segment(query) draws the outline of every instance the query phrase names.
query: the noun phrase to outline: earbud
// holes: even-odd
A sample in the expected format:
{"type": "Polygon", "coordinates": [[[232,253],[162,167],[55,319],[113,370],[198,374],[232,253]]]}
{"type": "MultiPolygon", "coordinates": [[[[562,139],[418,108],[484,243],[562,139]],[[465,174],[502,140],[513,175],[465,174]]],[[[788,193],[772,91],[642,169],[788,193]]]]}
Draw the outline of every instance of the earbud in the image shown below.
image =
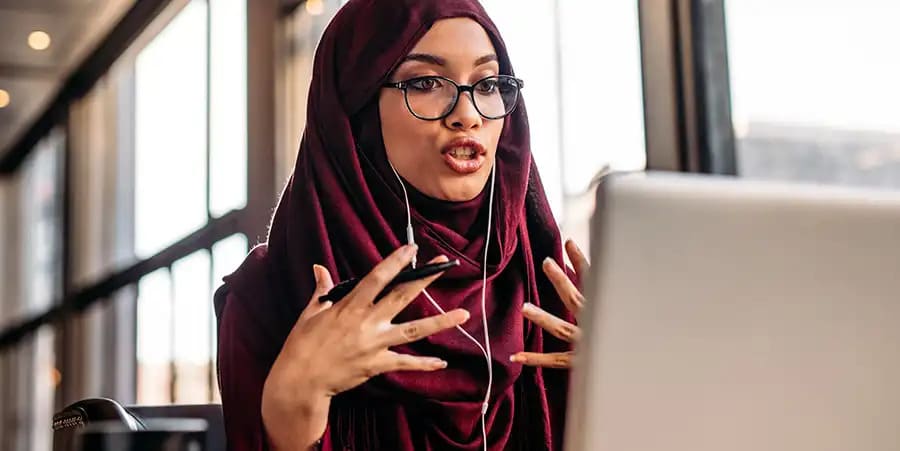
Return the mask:
{"type": "MultiPolygon", "coordinates": [[[[483,326],[485,338],[484,346],[460,326],[455,327],[479,348],[486,359],[488,374],[488,383],[486,388],[485,397],[481,407],[481,420],[484,450],[487,451],[486,414],[488,410],[493,378],[492,359],[486,310],[486,285],[488,252],[490,241],[496,170],[496,160],[491,173],[487,228],[487,233],[484,251],[483,270],[482,297],[481,301],[483,326]]],[[[414,232],[411,221],[411,211],[407,192],[404,182],[390,161],[388,161],[390,166],[402,189],[407,213],[407,225],[406,230],[407,244],[415,244],[414,232]]],[[[446,312],[432,297],[426,290],[422,292],[435,308],[442,314],[446,312]]],[[[416,267],[416,256],[412,260],[412,268],[416,267]]]]}

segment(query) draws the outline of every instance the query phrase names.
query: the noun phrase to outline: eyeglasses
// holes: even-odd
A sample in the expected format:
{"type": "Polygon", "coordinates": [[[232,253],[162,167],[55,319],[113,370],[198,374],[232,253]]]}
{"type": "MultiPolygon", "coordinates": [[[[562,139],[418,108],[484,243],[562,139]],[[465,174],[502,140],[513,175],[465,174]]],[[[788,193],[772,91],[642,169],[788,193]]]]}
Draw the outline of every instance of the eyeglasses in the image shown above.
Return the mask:
{"type": "Polygon", "coordinates": [[[507,75],[497,75],[484,78],[470,85],[459,85],[454,81],[442,76],[425,76],[392,83],[385,83],[382,87],[399,89],[403,91],[408,110],[416,117],[425,120],[438,120],[446,118],[455,108],[462,92],[469,92],[478,113],[485,118],[491,120],[503,118],[515,110],[520,89],[524,87],[523,80],[507,75]]]}

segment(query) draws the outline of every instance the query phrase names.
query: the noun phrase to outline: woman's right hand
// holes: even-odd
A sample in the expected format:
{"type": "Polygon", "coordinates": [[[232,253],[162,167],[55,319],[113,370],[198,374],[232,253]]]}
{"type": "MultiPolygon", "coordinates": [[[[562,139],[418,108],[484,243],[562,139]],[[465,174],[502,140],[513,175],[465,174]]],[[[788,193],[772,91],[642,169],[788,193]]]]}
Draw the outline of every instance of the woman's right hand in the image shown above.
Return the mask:
{"type": "MultiPolygon", "coordinates": [[[[271,445],[277,449],[308,449],[324,432],[331,397],[355,387],[378,374],[395,371],[435,371],[446,367],[446,362],[438,358],[407,355],[390,351],[390,347],[413,342],[464,323],[470,314],[462,309],[400,324],[393,324],[391,320],[441,274],[396,286],[376,304],[374,299],[400,271],[409,264],[416,251],[416,246],[403,246],[380,263],[336,306],[317,300],[334,286],[327,269],[318,265],[314,267],[317,284],[315,292],[290,333],[265,382],[262,399],[262,416],[271,445]]],[[[447,261],[446,257],[438,257],[431,262],[447,261]]]]}

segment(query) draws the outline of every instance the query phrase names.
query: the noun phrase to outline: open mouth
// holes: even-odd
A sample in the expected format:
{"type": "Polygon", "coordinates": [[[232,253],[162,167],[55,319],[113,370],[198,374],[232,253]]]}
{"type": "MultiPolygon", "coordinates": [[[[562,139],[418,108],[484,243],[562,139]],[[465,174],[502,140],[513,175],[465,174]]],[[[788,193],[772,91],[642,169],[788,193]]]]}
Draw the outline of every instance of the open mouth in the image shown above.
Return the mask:
{"type": "Polygon", "coordinates": [[[484,164],[486,160],[486,149],[476,140],[472,138],[460,138],[452,141],[442,149],[442,156],[446,165],[452,170],[460,174],[470,174],[478,171],[484,164]]]}
{"type": "Polygon", "coordinates": [[[457,147],[448,151],[447,153],[454,158],[462,160],[471,160],[475,158],[478,154],[477,150],[470,147],[457,147]]]}

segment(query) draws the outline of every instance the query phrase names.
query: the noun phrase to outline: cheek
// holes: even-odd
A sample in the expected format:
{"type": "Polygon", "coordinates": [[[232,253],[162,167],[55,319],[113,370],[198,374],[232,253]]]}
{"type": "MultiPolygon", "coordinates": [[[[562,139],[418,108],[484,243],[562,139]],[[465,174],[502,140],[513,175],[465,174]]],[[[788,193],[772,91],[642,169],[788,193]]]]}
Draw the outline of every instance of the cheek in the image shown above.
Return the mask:
{"type": "Polygon", "coordinates": [[[404,120],[401,114],[401,108],[404,108],[402,98],[398,99],[393,96],[383,95],[379,103],[379,111],[385,145],[389,147],[395,143],[398,139],[402,139],[403,122],[404,120]]]}
{"type": "Polygon", "coordinates": [[[404,167],[408,166],[409,160],[414,160],[417,154],[414,150],[422,147],[427,140],[429,128],[427,123],[417,119],[409,112],[401,95],[398,99],[387,95],[381,97],[379,107],[382,129],[382,134],[387,154],[394,163],[404,167]]]}
{"type": "Polygon", "coordinates": [[[493,121],[486,127],[487,135],[485,139],[489,145],[489,149],[493,149],[493,155],[496,155],[496,152],[499,145],[500,136],[501,136],[504,124],[504,121],[493,121]]]}

